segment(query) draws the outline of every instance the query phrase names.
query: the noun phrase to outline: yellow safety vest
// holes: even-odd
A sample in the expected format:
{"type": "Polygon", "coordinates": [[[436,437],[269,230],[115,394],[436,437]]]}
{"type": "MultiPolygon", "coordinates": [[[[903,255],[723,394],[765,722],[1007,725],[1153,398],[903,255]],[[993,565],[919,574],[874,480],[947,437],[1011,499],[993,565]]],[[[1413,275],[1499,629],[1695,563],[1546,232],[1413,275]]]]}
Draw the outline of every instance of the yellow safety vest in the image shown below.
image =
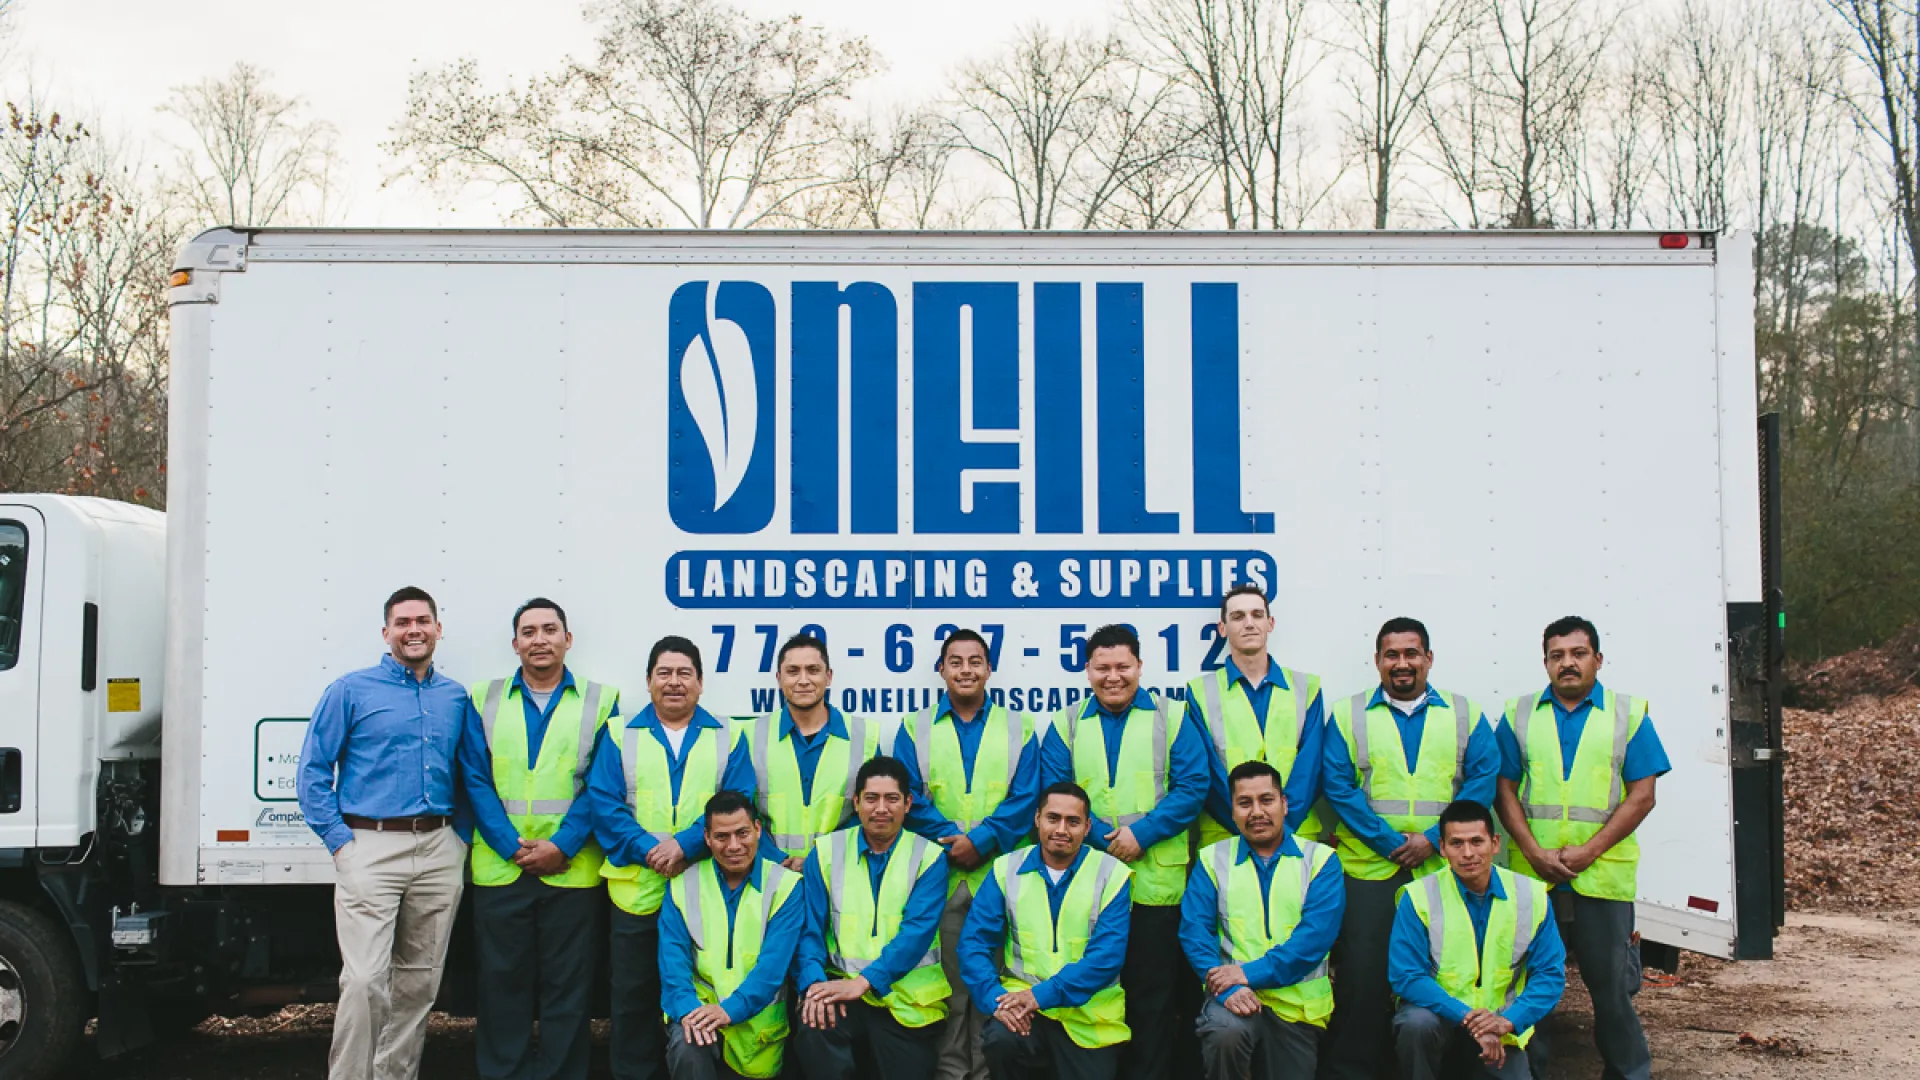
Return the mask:
{"type": "MultiPolygon", "coordinates": [[[[1259,959],[1289,939],[1300,921],[1306,894],[1314,878],[1334,852],[1329,847],[1294,836],[1300,856],[1280,855],[1272,871],[1270,887],[1263,899],[1258,870],[1251,857],[1238,859],[1243,840],[1235,837],[1220,841],[1202,850],[1200,866],[1213,882],[1217,898],[1217,930],[1222,951],[1231,963],[1243,965],[1259,959]]],[[[1335,1006],[1328,965],[1325,958],[1300,982],[1282,988],[1255,991],[1256,996],[1282,1020],[1325,1028],[1335,1006]]]]}
{"type": "MultiPolygon", "coordinates": [[[[1437,824],[1440,815],[1459,792],[1466,750],[1478,710],[1464,695],[1440,693],[1445,704],[1429,705],[1423,716],[1423,736],[1414,774],[1407,772],[1404,747],[1389,703],[1368,707],[1371,692],[1360,693],[1333,705],[1334,734],[1344,739],[1355,769],[1354,778],[1373,811],[1392,828],[1403,833],[1421,833],[1437,824]]],[[[1336,828],[1338,850],[1346,875],[1361,880],[1389,880],[1401,868],[1376,852],[1342,821],[1336,828]]],[[[1414,872],[1416,877],[1437,872],[1447,864],[1437,853],[1414,872]]]]}
{"type": "MultiPolygon", "coordinates": [[[[1586,842],[1598,833],[1624,799],[1623,767],[1627,746],[1648,714],[1647,701],[1606,690],[1587,716],[1570,775],[1565,768],[1551,695],[1536,694],[1510,702],[1506,718],[1519,748],[1524,767],[1519,794],[1533,836],[1543,848],[1554,849],[1586,842]]],[[[1630,834],[1604,853],[1570,883],[1575,892],[1596,898],[1631,902],[1636,899],[1639,849],[1636,837],[1630,834]]],[[[1511,854],[1512,868],[1533,878],[1539,876],[1517,850],[1511,854]]]]}
{"type": "MultiPolygon", "coordinates": [[[[683,751],[682,774],[678,800],[674,798],[668,750],[647,726],[628,726],[609,746],[620,755],[626,786],[626,805],[637,823],[658,842],[663,842],[701,819],[707,802],[722,786],[729,756],[738,736],[723,720],[708,738],[706,729],[692,722],[683,751]]],[[[599,872],[608,881],[609,897],[622,911],[643,916],[657,912],[665,895],[668,880],[642,863],[620,866],[607,861],[599,872]]],[[[710,716],[702,710],[694,717],[710,716]]]]}
{"type": "MultiPolygon", "coordinates": [[[[1103,722],[1096,718],[1082,724],[1082,711],[1098,705],[1084,702],[1062,709],[1052,724],[1071,755],[1075,779],[1089,794],[1094,816],[1119,828],[1138,823],[1167,796],[1170,770],[1170,749],[1184,721],[1184,709],[1172,715],[1165,699],[1155,694],[1153,710],[1134,708],[1127,719],[1111,784],[1103,722]]],[[[1132,868],[1134,905],[1177,906],[1184,894],[1190,849],[1185,829],[1148,849],[1132,868]]]]}
{"type": "Polygon", "coordinates": [[[748,744],[757,783],[756,800],[772,834],[773,843],[789,857],[805,856],[818,838],[839,829],[852,813],[852,789],[860,766],[878,754],[879,726],[860,716],[842,714],[848,738],[829,736],[819,755],[810,793],[803,784],[792,740],[778,739],[779,713],[753,718],[748,744]]]}
{"type": "MultiPolygon", "coordinates": [[[[495,790],[519,837],[526,839],[551,839],[582,792],[596,735],[618,704],[619,689],[592,681],[563,690],[543,734],[536,766],[528,768],[529,748],[520,688],[513,680],[492,680],[474,689],[473,696],[490,752],[495,790]],[[509,718],[505,724],[496,723],[503,709],[509,718]]],[[[586,888],[598,884],[604,857],[598,845],[589,837],[562,872],[540,879],[548,885],[567,888],[586,888]]],[[[472,845],[470,856],[472,880],[476,886],[504,886],[519,879],[522,870],[483,841],[472,845]]]]}
{"type": "MultiPolygon", "coordinates": [[[[1029,714],[1013,713],[989,701],[970,783],[955,724],[950,713],[935,718],[931,709],[921,711],[909,720],[909,729],[920,774],[933,807],[966,834],[985,821],[1005,802],[1023,750],[1035,732],[1029,714]]],[[[970,871],[950,873],[950,892],[965,883],[975,895],[991,864],[984,864],[970,871]]]]}
{"type": "MultiPolygon", "coordinates": [[[[841,978],[861,975],[899,933],[908,901],[919,876],[946,857],[941,847],[924,837],[903,832],[895,841],[896,850],[882,873],[877,902],[856,847],[861,830],[858,826],[821,837],[814,848],[827,882],[831,910],[825,934],[828,967],[841,978]],[[854,879],[849,885],[849,865],[854,879]]],[[[868,1004],[886,1007],[903,1027],[920,1028],[945,1018],[951,989],[942,967],[938,936],[913,969],[893,983],[884,999],[870,991],[862,997],[868,1004]]]]}
{"type": "MultiPolygon", "coordinates": [[[[1527,985],[1526,954],[1551,911],[1543,883],[1496,867],[1493,871],[1506,895],[1492,899],[1483,945],[1476,950],[1476,935],[1455,874],[1432,874],[1405,887],[1404,891],[1428,932],[1429,950],[1436,967],[1436,981],[1446,993],[1470,1007],[1498,1013],[1511,1006],[1527,985]]],[[[1531,1039],[1531,1028],[1504,1035],[1503,1044],[1523,1049],[1531,1039]]]]}
{"type": "MultiPolygon", "coordinates": [[[[1264,728],[1253,712],[1250,697],[1237,681],[1230,682],[1225,666],[1187,683],[1187,700],[1199,705],[1206,732],[1227,771],[1247,761],[1263,761],[1276,768],[1284,782],[1290,775],[1303,739],[1308,713],[1321,688],[1319,676],[1282,667],[1285,689],[1276,685],[1269,695],[1264,728]]],[[[1197,821],[1201,846],[1208,846],[1232,835],[1230,821],[1222,822],[1205,810],[1197,821]]],[[[1297,834],[1324,840],[1332,818],[1323,818],[1317,805],[1309,810],[1297,834]]]]}
{"type": "MultiPolygon", "coordinates": [[[[1025,991],[1060,972],[1064,967],[1082,959],[1102,911],[1114,899],[1132,874],[1126,863],[1088,847],[1061,900],[1058,916],[1053,915],[1043,872],[1021,873],[1020,866],[1029,858],[1038,858],[1030,850],[1010,853],[995,860],[991,869],[1004,898],[1006,926],[1000,983],[1007,992],[1025,991]]],[[[1083,1006],[1041,1010],[1044,1015],[1060,1023],[1077,1045],[1093,1049],[1129,1041],[1124,992],[1117,980],[1098,991],[1083,1006]]]]}
{"type": "MultiPolygon", "coordinates": [[[[758,863],[761,880],[758,890],[749,882],[742,886],[730,935],[727,909],[718,863],[706,862],[680,875],[670,893],[694,944],[694,990],[702,1004],[716,1004],[737,990],[755,966],[769,921],[791,895],[802,876],[768,860],[758,863]]],[[[783,994],[754,1016],[722,1028],[723,1055],[726,1066],[745,1077],[768,1078],[779,1075],[790,1020],[783,994]]]]}

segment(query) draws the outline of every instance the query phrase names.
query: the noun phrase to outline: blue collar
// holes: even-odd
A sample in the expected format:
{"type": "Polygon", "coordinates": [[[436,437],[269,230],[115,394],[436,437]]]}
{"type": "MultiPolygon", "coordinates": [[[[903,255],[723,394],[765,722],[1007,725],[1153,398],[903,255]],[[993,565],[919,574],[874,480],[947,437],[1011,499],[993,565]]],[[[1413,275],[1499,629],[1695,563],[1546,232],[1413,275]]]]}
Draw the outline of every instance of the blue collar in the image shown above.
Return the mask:
{"type": "MultiPolygon", "coordinates": [[[[1117,720],[1126,718],[1108,712],[1095,696],[1090,695],[1086,698],[1080,715],[1081,719],[1089,718],[1097,712],[1103,715],[1114,716],[1117,720]]],[[[1154,699],[1145,689],[1138,689],[1130,711],[1154,711],[1156,707],[1154,699]]]]}
{"type": "MultiPolygon", "coordinates": [[[[1283,834],[1283,838],[1275,853],[1281,856],[1303,857],[1303,853],[1296,843],[1294,835],[1289,832],[1283,834]]],[[[1245,864],[1253,855],[1253,851],[1244,837],[1237,838],[1236,864],[1245,864]]]]}
{"type": "MultiPolygon", "coordinates": [[[[1447,702],[1430,683],[1421,706],[1445,706],[1447,702]]],[[[1384,689],[1384,685],[1379,685],[1375,690],[1368,704],[1369,709],[1389,704],[1384,689]]]]}
{"type": "Polygon", "coordinates": [[[1569,715],[1584,706],[1591,706],[1597,710],[1603,705],[1605,692],[1603,684],[1597,680],[1587,696],[1569,710],[1554,694],[1550,685],[1541,692],[1540,699],[1551,703],[1557,712],[1569,715]]]}
{"type": "Polygon", "coordinates": [[[426,680],[417,680],[410,669],[403,665],[389,653],[382,656],[379,668],[388,676],[407,685],[431,685],[440,677],[437,668],[430,665],[426,680]]]}
{"type": "MultiPolygon", "coordinates": [[[[1506,893],[1501,883],[1499,874],[1496,869],[1490,876],[1486,895],[1492,899],[1507,900],[1506,893]]],[[[1463,900],[1475,895],[1468,889],[1463,880],[1454,874],[1455,881],[1463,900]]]]}
{"type": "MultiPolygon", "coordinates": [[[[942,691],[936,703],[933,715],[935,723],[950,717],[956,722],[961,722],[954,712],[947,692],[942,691]]],[[[983,721],[990,715],[995,706],[990,697],[984,700],[980,709],[969,723],[983,721]]]]}
{"type": "Polygon", "coordinates": [[[1231,658],[1227,659],[1224,664],[1229,686],[1236,682],[1247,681],[1251,690],[1258,690],[1260,685],[1268,683],[1279,689],[1286,690],[1289,686],[1284,676],[1283,669],[1269,657],[1268,662],[1268,670],[1258,682],[1248,680],[1231,658]]]}
{"type": "MultiPolygon", "coordinates": [[[[630,718],[627,727],[634,728],[662,726],[652,704],[650,703],[630,718]]],[[[719,728],[723,726],[720,721],[700,706],[696,706],[695,711],[689,722],[689,728],[719,728]]]]}
{"type": "MultiPolygon", "coordinates": [[[[822,731],[827,734],[851,741],[841,710],[828,705],[829,719],[822,731]]],[[[799,734],[788,708],[783,704],[781,709],[777,735],[783,739],[790,739],[799,734]]]]}
{"type": "MultiPolygon", "coordinates": [[[[760,890],[762,885],[762,867],[767,860],[757,854],[744,885],[750,885],[756,890],[760,890]]],[[[725,875],[716,860],[710,858],[706,860],[711,866],[716,881],[724,893],[728,892],[728,887],[725,875]]]]}
{"type": "MultiPolygon", "coordinates": [[[[851,829],[856,833],[855,849],[858,854],[865,856],[874,854],[870,846],[863,827],[856,825],[851,829]]],[[[889,857],[900,849],[901,845],[905,842],[909,833],[904,829],[896,836],[893,843],[883,857],[889,857]]]]}
{"type": "MultiPolygon", "coordinates": [[[[1035,845],[1020,866],[1019,873],[1039,873],[1046,866],[1039,846],[1035,845]]],[[[1089,848],[1083,843],[1072,864],[1063,876],[1063,881],[1076,872],[1086,860],[1089,848]]]]}
{"type": "MultiPolygon", "coordinates": [[[[563,667],[563,677],[552,692],[555,698],[562,697],[567,690],[577,686],[569,668],[563,667]]],[[[523,669],[516,668],[512,681],[512,689],[519,692],[523,697],[529,693],[525,684],[523,669]]]]}

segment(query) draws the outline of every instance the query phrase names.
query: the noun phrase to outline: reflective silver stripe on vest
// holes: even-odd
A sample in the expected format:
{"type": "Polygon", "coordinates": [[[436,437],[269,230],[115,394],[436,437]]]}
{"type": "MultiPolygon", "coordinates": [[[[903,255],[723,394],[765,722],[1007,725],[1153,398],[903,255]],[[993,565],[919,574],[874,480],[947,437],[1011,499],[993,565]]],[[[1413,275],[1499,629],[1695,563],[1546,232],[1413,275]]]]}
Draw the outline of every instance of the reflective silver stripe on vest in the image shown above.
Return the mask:
{"type": "MultiPolygon", "coordinates": [[[[1513,729],[1523,764],[1523,811],[1529,819],[1555,820],[1604,825],[1624,799],[1623,766],[1629,735],[1633,699],[1628,695],[1609,692],[1613,698],[1610,762],[1612,774],[1607,806],[1603,809],[1524,801],[1532,793],[1531,770],[1527,767],[1527,729],[1541,700],[1537,693],[1520,699],[1515,711],[1513,729]]],[[[1563,790],[1569,774],[1569,765],[1562,756],[1563,790]]]]}
{"type": "Polygon", "coordinates": [[[756,778],[756,800],[763,815],[769,812],[769,752],[771,732],[775,721],[775,713],[758,717],[751,735],[750,757],[756,778]]]}
{"type": "Polygon", "coordinates": [[[1613,741],[1611,751],[1612,780],[1607,811],[1609,815],[1623,802],[1623,766],[1627,743],[1632,700],[1628,695],[1615,693],[1613,741]]]}
{"type": "Polygon", "coordinates": [[[1428,932],[1430,953],[1437,970],[1441,970],[1444,954],[1445,928],[1445,906],[1440,889],[1440,878],[1446,875],[1435,873],[1421,880],[1420,885],[1426,894],[1428,902],[1428,932]]]}
{"type": "Polygon", "coordinates": [[[931,706],[916,715],[913,720],[912,735],[917,763],[922,783],[931,785],[931,751],[932,731],[934,719],[931,706]]]}
{"type": "MultiPolygon", "coordinates": [[[[859,769],[866,760],[860,755],[864,754],[867,719],[863,716],[843,716],[848,732],[849,743],[846,782],[843,792],[843,801],[851,801],[859,769]]],[[[807,802],[811,803],[813,793],[809,790],[807,802]]],[[[817,773],[815,779],[817,784],[818,778],[817,773]]]]}
{"type": "Polygon", "coordinates": [[[1368,727],[1367,723],[1368,697],[1367,693],[1358,693],[1349,698],[1349,720],[1354,741],[1354,763],[1360,775],[1360,787],[1363,793],[1370,792],[1372,768],[1368,746],[1368,727]]]}
{"type": "Polygon", "coordinates": [[[1467,698],[1458,694],[1453,694],[1449,696],[1450,706],[1456,715],[1456,745],[1454,787],[1456,794],[1460,788],[1466,750],[1470,736],[1472,719],[1469,713],[1467,698]]]}
{"type": "Polygon", "coordinates": [[[626,804],[629,810],[637,814],[638,768],[639,739],[643,729],[629,726],[625,730],[621,744],[626,784],[626,804]]]}
{"type": "Polygon", "coordinates": [[[1225,679],[1224,668],[1201,679],[1205,702],[1203,719],[1217,751],[1223,761],[1227,760],[1226,722],[1223,710],[1223,701],[1220,683],[1225,679]]]}
{"type": "Polygon", "coordinates": [[[1503,1008],[1511,1006],[1518,996],[1519,988],[1518,975],[1530,949],[1534,931],[1534,908],[1535,894],[1530,882],[1520,879],[1512,883],[1513,901],[1517,910],[1517,925],[1510,960],[1512,976],[1505,994],[1503,1008]]]}
{"type": "MultiPolygon", "coordinates": [[[[696,951],[706,949],[703,920],[703,907],[700,901],[697,879],[704,870],[697,870],[682,874],[678,880],[681,913],[696,951]]],[[[716,864],[714,872],[719,872],[716,864]]]]}
{"type": "Polygon", "coordinates": [[[1309,693],[1308,678],[1303,674],[1282,667],[1283,676],[1288,682],[1289,692],[1293,695],[1296,719],[1296,748],[1303,744],[1306,731],[1307,717],[1314,695],[1309,693]]]}
{"type": "Polygon", "coordinates": [[[583,696],[581,725],[576,753],[575,786],[576,796],[584,791],[589,761],[597,734],[599,701],[603,694],[602,684],[589,681],[583,696]]]}
{"type": "Polygon", "coordinates": [[[491,748],[494,729],[500,703],[504,696],[503,688],[506,684],[506,680],[494,680],[487,683],[484,690],[481,714],[484,735],[487,745],[491,748]]]}
{"type": "MultiPolygon", "coordinates": [[[[835,834],[833,846],[829,891],[830,908],[835,927],[834,944],[839,945],[838,924],[842,909],[841,898],[845,895],[847,866],[854,844],[846,832],[835,834]]],[[[828,961],[835,969],[847,975],[861,975],[878,957],[868,960],[848,959],[838,950],[828,950],[828,961]]],[[[912,874],[917,878],[920,872],[920,865],[930,843],[924,836],[914,835],[907,853],[912,874]]],[[[916,961],[913,970],[939,965],[941,960],[937,933],[933,945],[916,961]]],[[[883,882],[892,865],[890,860],[888,868],[882,872],[883,882]]],[[[878,895],[874,901],[877,908],[878,895]]]]}
{"type": "MultiPolygon", "coordinates": [[[[1316,874],[1311,855],[1311,849],[1303,849],[1301,860],[1301,902],[1303,911],[1307,893],[1316,874]]],[[[1302,981],[1330,977],[1329,955],[1323,957],[1322,961],[1304,977],[1302,981]]]]}

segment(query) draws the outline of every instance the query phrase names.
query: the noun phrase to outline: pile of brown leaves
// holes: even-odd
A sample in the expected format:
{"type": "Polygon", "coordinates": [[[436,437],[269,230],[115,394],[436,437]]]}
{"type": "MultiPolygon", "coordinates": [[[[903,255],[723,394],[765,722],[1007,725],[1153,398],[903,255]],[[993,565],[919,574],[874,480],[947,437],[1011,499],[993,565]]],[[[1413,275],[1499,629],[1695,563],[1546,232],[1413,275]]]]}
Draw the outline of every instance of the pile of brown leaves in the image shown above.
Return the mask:
{"type": "MultiPolygon", "coordinates": [[[[1798,910],[1860,910],[1915,907],[1915,885],[1920,882],[1920,850],[1911,831],[1920,818],[1920,689],[1909,685],[1885,696],[1858,696],[1830,711],[1787,709],[1783,717],[1788,753],[1785,775],[1788,906],[1798,910]]],[[[1870,660],[1853,653],[1848,670],[1866,670],[1870,660]]]]}
{"type": "Polygon", "coordinates": [[[1786,674],[1785,704],[1796,708],[1831,711],[1844,706],[1860,695],[1889,696],[1910,688],[1920,687],[1920,623],[1915,623],[1878,648],[1865,648],[1812,663],[1789,665],[1786,674]]]}

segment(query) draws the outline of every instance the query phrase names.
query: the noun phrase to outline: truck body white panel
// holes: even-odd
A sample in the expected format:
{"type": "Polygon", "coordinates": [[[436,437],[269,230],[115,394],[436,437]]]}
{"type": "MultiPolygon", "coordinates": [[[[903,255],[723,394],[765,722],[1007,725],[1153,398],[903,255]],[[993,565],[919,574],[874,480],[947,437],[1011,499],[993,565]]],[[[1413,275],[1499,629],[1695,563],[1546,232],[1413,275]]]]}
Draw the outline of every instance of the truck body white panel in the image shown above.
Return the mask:
{"type": "Polygon", "coordinates": [[[1726,956],[1734,927],[1726,604],[1760,599],[1748,245],[1738,238],[1663,251],[1655,234],[883,235],[263,232],[233,239],[174,296],[171,600],[162,882],[328,881],[332,864],[291,801],[303,723],[330,679],[378,661],[380,601],[403,583],[427,587],[442,603],[441,669],[469,683],[511,672],[509,613],[531,595],[567,606],[577,672],[626,688],[625,713],[644,705],[644,656],[662,634],[685,633],[705,650],[707,707],[722,715],[764,711],[773,697],[771,647],[803,626],[825,630],[833,652],[835,705],[892,718],[932,702],[937,638],[947,625],[996,627],[996,685],[1016,708],[1045,712],[1086,691],[1073,641],[1102,622],[1131,622],[1142,636],[1149,688],[1173,692],[1220,655],[1211,630],[1222,581],[1252,579],[1273,593],[1276,659],[1323,676],[1329,702],[1374,686],[1373,635],[1385,618],[1411,614],[1433,630],[1434,685],[1470,695],[1494,718],[1506,699],[1542,688],[1540,627],[1573,612],[1601,627],[1607,685],[1645,698],[1674,766],[1642,831],[1641,914],[1647,937],[1726,956]]]}

